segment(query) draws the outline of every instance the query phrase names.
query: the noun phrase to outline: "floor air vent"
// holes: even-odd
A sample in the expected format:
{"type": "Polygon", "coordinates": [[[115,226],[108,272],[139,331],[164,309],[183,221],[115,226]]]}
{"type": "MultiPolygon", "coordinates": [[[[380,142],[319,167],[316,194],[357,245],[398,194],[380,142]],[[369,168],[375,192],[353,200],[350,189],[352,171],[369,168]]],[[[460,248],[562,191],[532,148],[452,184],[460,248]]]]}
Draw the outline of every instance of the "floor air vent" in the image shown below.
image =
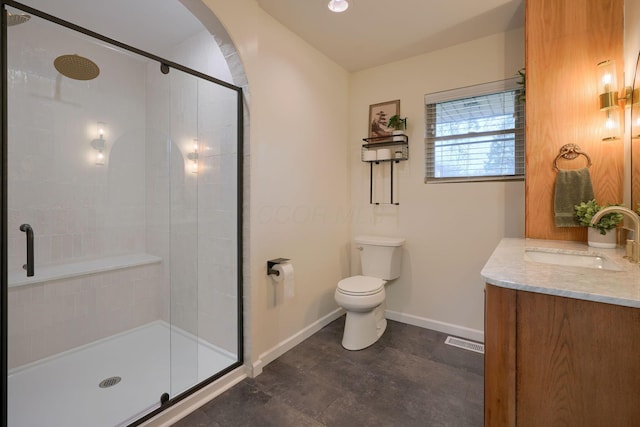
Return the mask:
{"type": "Polygon", "coordinates": [[[452,346],[457,347],[476,352],[484,354],[484,344],[479,343],[458,338],[449,336],[448,336],[444,343],[452,346]]]}

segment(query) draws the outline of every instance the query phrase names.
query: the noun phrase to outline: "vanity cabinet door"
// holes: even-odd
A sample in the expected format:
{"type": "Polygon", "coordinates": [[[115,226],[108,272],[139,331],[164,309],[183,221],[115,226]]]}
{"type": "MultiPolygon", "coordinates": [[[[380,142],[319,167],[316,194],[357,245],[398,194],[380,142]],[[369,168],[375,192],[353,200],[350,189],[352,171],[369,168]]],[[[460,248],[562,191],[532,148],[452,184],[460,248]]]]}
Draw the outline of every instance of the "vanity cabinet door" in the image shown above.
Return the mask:
{"type": "Polygon", "coordinates": [[[517,291],[516,354],[516,387],[517,427],[538,426],[633,426],[640,420],[640,309],[521,291],[517,291]]]}
{"type": "Polygon", "coordinates": [[[515,427],[516,413],[516,327],[516,290],[487,285],[485,291],[485,367],[484,371],[485,427],[515,427]]]}
{"type": "Polygon", "coordinates": [[[524,427],[557,426],[595,427],[609,426],[624,427],[637,426],[640,419],[640,309],[502,288],[487,284],[485,292],[485,427],[524,427]]]}

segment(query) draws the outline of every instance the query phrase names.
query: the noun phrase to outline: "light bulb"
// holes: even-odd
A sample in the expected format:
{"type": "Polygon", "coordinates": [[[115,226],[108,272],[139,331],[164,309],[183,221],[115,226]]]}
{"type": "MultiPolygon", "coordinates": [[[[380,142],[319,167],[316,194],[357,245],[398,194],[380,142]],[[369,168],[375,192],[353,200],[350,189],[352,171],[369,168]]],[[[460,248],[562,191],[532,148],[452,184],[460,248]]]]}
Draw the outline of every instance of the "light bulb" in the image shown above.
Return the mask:
{"type": "Polygon", "coordinates": [[[598,85],[598,93],[600,96],[600,109],[603,110],[617,107],[617,95],[616,68],[614,60],[606,60],[597,64],[599,78],[598,85]]]}
{"type": "Polygon", "coordinates": [[[614,140],[618,139],[619,125],[617,113],[617,110],[607,110],[606,113],[606,117],[604,125],[606,132],[602,140],[614,140]]]}
{"type": "Polygon", "coordinates": [[[605,126],[606,129],[613,129],[617,126],[615,126],[615,121],[611,118],[610,117],[606,119],[605,126]]]}
{"type": "Polygon", "coordinates": [[[328,4],[328,8],[333,12],[339,13],[347,10],[349,6],[347,0],[330,0],[328,4]]]}
{"type": "Polygon", "coordinates": [[[188,152],[187,158],[192,161],[191,166],[191,172],[194,173],[198,173],[198,157],[199,159],[198,150],[198,139],[194,139],[193,142],[193,152],[189,153],[188,152]]]}
{"type": "Polygon", "coordinates": [[[95,165],[105,165],[105,154],[103,153],[106,148],[106,140],[104,139],[105,127],[105,123],[101,122],[97,122],[97,131],[98,137],[94,139],[90,143],[91,147],[97,151],[95,155],[95,165]]]}

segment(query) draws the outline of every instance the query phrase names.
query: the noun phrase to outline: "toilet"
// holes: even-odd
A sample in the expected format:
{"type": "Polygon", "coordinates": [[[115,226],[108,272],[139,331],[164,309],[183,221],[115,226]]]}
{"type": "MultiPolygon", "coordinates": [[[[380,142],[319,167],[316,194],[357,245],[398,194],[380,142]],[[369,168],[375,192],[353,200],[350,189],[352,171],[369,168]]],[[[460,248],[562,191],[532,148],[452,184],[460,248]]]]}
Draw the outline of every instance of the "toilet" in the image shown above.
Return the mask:
{"type": "Polygon", "coordinates": [[[387,322],[384,315],[385,287],[387,281],[399,277],[401,269],[402,249],[405,239],[399,238],[372,236],[358,236],[354,240],[361,253],[362,275],[352,276],[339,281],[334,295],[336,301],[346,312],[346,318],[343,336],[342,345],[346,350],[358,350],[363,349],[375,343],[385,331],[387,322]]]}

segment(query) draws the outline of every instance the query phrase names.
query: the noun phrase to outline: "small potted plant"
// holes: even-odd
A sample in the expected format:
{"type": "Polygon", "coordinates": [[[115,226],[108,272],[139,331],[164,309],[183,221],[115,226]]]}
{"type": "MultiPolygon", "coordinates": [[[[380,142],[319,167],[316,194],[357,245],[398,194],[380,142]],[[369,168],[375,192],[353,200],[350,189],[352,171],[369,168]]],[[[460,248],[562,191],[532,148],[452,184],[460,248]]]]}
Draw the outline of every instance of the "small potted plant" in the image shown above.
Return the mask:
{"type": "MultiPolygon", "coordinates": [[[[392,134],[395,135],[404,135],[404,130],[406,130],[407,124],[407,118],[401,118],[398,114],[391,116],[388,122],[387,127],[393,129],[392,134]]],[[[399,137],[394,137],[392,141],[403,141],[403,138],[399,137]]]]}
{"type": "Polygon", "coordinates": [[[590,222],[593,216],[601,209],[608,206],[619,206],[619,204],[602,206],[598,205],[594,199],[587,202],[582,202],[578,205],[574,206],[576,219],[580,225],[588,227],[588,242],[589,246],[603,248],[616,248],[616,235],[615,230],[617,225],[621,223],[623,219],[623,215],[618,212],[612,212],[603,216],[596,224],[592,225],[590,222]]]}

